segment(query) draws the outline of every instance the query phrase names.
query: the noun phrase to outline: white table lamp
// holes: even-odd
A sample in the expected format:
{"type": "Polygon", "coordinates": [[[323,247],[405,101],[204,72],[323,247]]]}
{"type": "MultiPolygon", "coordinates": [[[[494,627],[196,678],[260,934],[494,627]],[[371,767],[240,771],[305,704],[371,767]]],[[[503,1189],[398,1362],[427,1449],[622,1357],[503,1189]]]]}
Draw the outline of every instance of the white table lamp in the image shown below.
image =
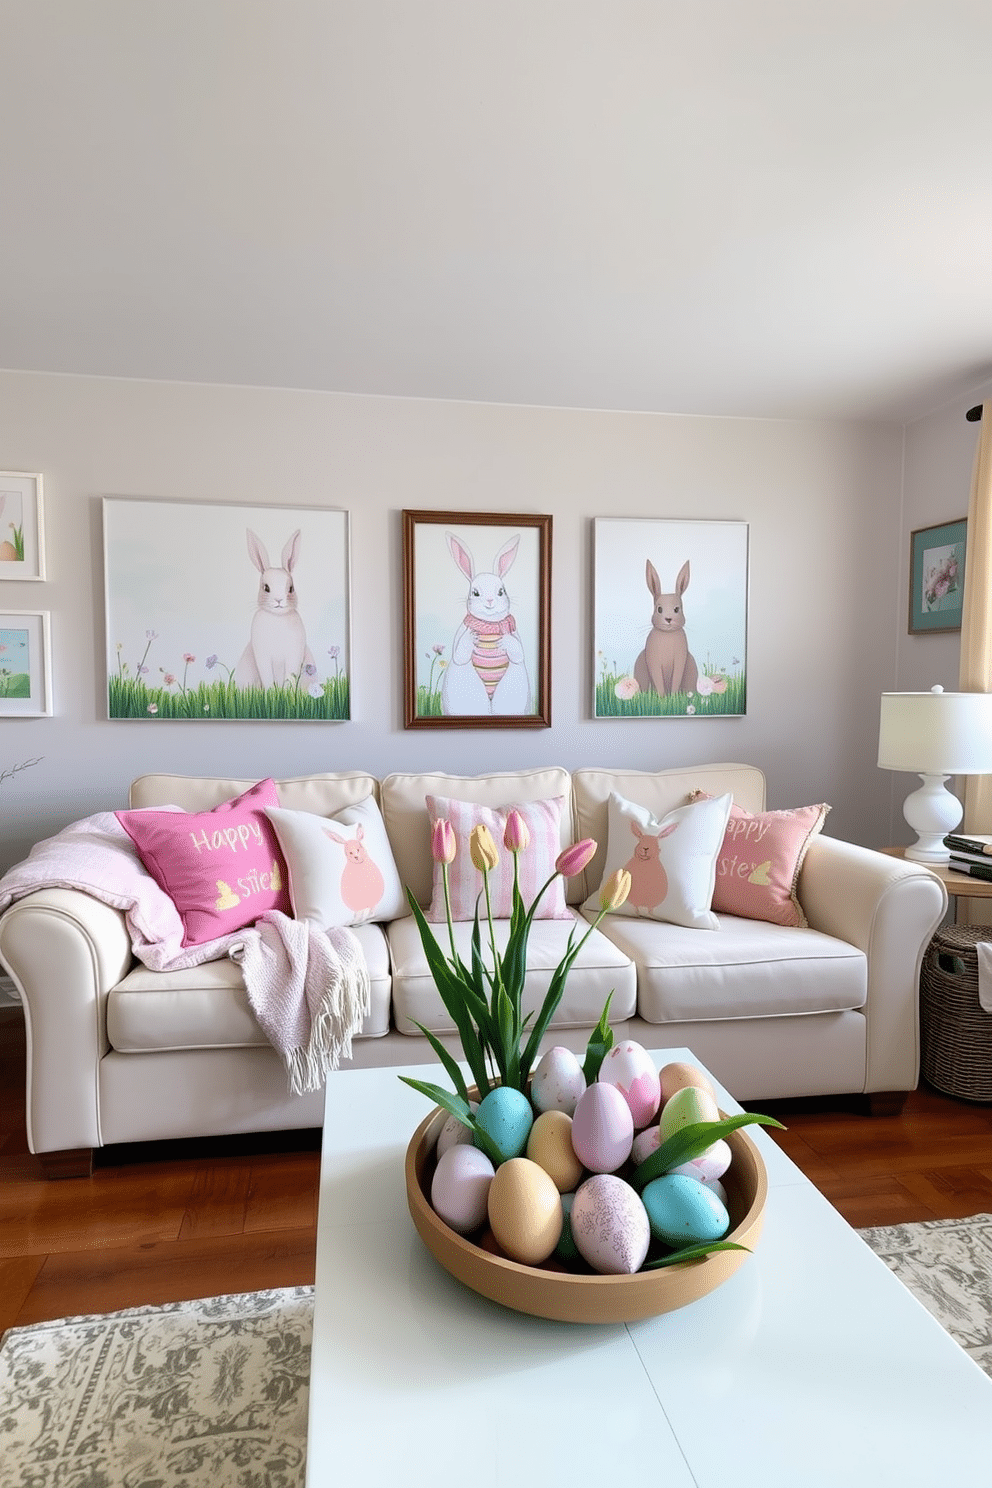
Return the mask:
{"type": "Polygon", "coordinates": [[[958,826],[964,813],[961,803],[943,784],[950,776],[992,773],[992,693],[946,692],[937,685],[925,693],[882,693],[879,735],[878,764],[880,768],[919,773],[923,783],[904,802],[904,817],[917,834],[917,842],[906,848],[906,857],[925,862],[947,862],[950,855],[943,838],[958,826]]]}

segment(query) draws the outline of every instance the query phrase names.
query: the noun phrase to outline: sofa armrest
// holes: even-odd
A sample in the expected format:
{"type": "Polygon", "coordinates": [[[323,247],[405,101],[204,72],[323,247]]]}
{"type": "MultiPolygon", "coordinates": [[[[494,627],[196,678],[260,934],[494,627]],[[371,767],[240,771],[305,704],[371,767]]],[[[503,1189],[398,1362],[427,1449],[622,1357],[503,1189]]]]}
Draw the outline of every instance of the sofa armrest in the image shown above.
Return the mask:
{"type": "Polygon", "coordinates": [[[0,959],[14,981],[22,1001],[26,1027],[27,1061],[26,1099],[28,1143],[32,1153],[100,1146],[99,1062],[109,1049],[106,1031],[106,996],[132,966],[132,949],[123,914],[82,891],[46,888],[17,900],[0,918],[0,959]]]}
{"type": "Polygon", "coordinates": [[[946,913],[949,898],[944,883],[921,864],[909,862],[821,834],[811,842],[799,877],[798,896],[811,927],[857,946],[866,954],[868,967],[867,998],[864,1011],[867,1022],[866,1092],[914,1090],[919,1078],[919,981],[923,953],[946,913]]]}

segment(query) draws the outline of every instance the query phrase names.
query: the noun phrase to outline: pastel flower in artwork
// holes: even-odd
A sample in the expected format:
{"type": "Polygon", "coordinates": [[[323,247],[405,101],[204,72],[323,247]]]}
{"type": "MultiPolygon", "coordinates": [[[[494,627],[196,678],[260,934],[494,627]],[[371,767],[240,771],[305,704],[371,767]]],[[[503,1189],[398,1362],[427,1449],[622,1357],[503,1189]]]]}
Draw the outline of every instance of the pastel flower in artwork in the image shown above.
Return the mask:
{"type": "Polygon", "coordinates": [[[323,697],[323,687],[319,684],[313,684],[308,690],[308,695],[312,698],[317,699],[323,697]]]}
{"type": "Polygon", "coordinates": [[[316,676],[317,672],[316,666],[312,663],[306,663],[303,668],[303,673],[310,678],[316,676]]]}
{"type": "Polygon", "coordinates": [[[155,715],[158,711],[158,706],[153,703],[148,705],[147,712],[151,715],[155,715]]]}
{"type": "Polygon", "coordinates": [[[714,689],[712,679],[705,674],[700,674],[697,683],[697,691],[702,696],[706,696],[712,693],[714,689]]]}
{"type": "Polygon", "coordinates": [[[186,664],[189,664],[195,662],[195,656],[190,653],[183,653],[183,659],[186,664]]]}
{"type": "Polygon", "coordinates": [[[691,704],[686,707],[686,715],[695,715],[696,710],[694,705],[691,704]]]}
{"type": "Polygon", "coordinates": [[[435,643],[432,648],[435,655],[440,656],[444,653],[444,646],[440,644],[435,643]]]}
{"type": "Polygon", "coordinates": [[[504,844],[508,851],[516,853],[526,850],[530,842],[530,833],[525,821],[519,811],[512,809],[508,814],[503,838],[504,844]]]}
{"type": "Polygon", "coordinates": [[[340,648],[338,645],[334,645],[328,648],[328,654],[333,660],[337,659],[340,653],[340,648]]]}
{"type": "Polygon", "coordinates": [[[158,638],[157,633],[150,629],[145,632],[147,640],[151,641],[158,638]]]}
{"type": "Polygon", "coordinates": [[[592,839],[582,839],[559,854],[555,865],[557,872],[566,878],[574,877],[581,873],[595,854],[598,844],[592,839]]]}
{"type": "Polygon", "coordinates": [[[174,674],[167,672],[163,674],[163,679],[166,686],[174,685],[177,679],[174,674]]]}
{"type": "Polygon", "coordinates": [[[633,676],[628,675],[619,679],[614,688],[615,696],[621,700],[629,700],[640,692],[640,686],[633,676]]]}
{"type": "Polygon", "coordinates": [[[495,842],[490,831],[485,824],[480,823],[473,828],[469,840],[470,855],[474,866],[481,872],[493,870],[498,866],[499,857],[495,842]]]}
{"type": "Polygon", "coordinates": [[[454,830],[450,822],[443,818],[437,818],[432,831],[431,851],[434,861],[438,863],[450,864],[456,856],[457,844],[454,830]]]}
{"type": "Polygon", "coordinates": [[[208,670],[214,669],[217,664],[218,660],[217,654],[213,654],[207,657],[205,664],[208,670]]]}

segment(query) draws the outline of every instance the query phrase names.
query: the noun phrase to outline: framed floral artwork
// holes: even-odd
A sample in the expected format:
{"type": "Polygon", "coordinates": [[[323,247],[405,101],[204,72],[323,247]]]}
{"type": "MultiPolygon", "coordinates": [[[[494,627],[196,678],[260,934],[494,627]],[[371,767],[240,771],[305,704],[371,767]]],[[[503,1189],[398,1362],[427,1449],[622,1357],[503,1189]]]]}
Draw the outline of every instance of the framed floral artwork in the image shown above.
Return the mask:
{"type": "Polygon", "coordinates": [[[347,720],[350,716],[349,513],[333,508],[196,503],[155,499],[107,497],[103,499],[108,717],[152,722],[237,720],[318,722],[347,720]]]}
{"type": "Polygon", "coordinates": [[[550,595],[552,519],[550,515],[421,511],[403,511],[404,621],[404,719],[406,728],[497,728],[550,726],[550,595]]]}
{"type": "Polygon", "coordinates": [[[0,472],[0,580],[45,580],[44,530],[41,475],[17,472],[0,472]]]}
{"type": "Polygon", "coordinates": [[[960,631],[962,620],[967,520],[963,518],[950,522],[916,530],[911,535],[908,632],[913,634],[960,631]]]}
{"type": "Polygon", "coordinates": [[[746,666],[749,524],[731,521],[598,518],[594,520],[594,614],[593,715],[596,719],[738,716],[746,713],[746,666]]]}
{"type": "Polygon", "coordinates": [[[48,716],[52,714],[52,694],[50,648],[50,612],[18,611],[0,612],[0,718],[48,716]]]}

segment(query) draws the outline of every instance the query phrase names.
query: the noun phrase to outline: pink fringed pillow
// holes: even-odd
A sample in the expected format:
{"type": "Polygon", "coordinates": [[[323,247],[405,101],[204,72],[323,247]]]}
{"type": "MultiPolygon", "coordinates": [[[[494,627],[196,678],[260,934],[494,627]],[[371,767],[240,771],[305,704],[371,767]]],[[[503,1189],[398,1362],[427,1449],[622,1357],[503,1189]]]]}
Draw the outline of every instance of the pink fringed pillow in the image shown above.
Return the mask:
{"type": "MultiPolygon", "coordinates": [[[[822,803],[801,808],[752,814],[733,803],[718,861],[712,905],[713,911],[766,921],[788,927],[806,928],[807,922],[796,893],[798,877],[809,843],[821,830],[830,806],[822,803]]],[[[707,794],[697,790],[689,799],[700,799],[707,794]]]]}
{"type": "Polygon", "coordinates": [[[265,806],[279,807],[277,784],[270,777],[209,812],[190,813],[174,810],[141,810],[121,811],[114,813],[131,838],[146,869],[175,904],[184,925],[183,947],[198,945],[243,928],[271,909],[292,915],[285,862],[274,830],[265,813],[265,806]]]}
{"type": "MultiPolygon", "coordinates": [[[[483,889],[483,876],[473,865],[469,850],[469,836],[476,825],[483,824],[489,828],[499,853],[499,865],[488,874],[493,919],[509,919],[512,911],[513,856],[502,844],[508,813],[515,809],[521,814],[530,834],[529,846],[519,854],[519,887],[527,908],[541,887],[555,871],[555,862],[561,851],[561,816],[567,800],[563,797],[493,808],[449,798],[427,795],[426,802],[432,828],[439,817],[448,820],[454,830],[457,847],[455,859],[448,868],[452,920],[471,921],[475,914],[477,898],[483,889]]],[[[563,880],[557,876],[542,897],[534,918],[572,918],[566,904],[563,880]]],[[[446,917],[441,865],[434,863],[433,898],[425,917],[433,923],[444,922],[446,917]]],[[[479,903],[480,919],[485,917],[485,897],[479,903]]]]}

